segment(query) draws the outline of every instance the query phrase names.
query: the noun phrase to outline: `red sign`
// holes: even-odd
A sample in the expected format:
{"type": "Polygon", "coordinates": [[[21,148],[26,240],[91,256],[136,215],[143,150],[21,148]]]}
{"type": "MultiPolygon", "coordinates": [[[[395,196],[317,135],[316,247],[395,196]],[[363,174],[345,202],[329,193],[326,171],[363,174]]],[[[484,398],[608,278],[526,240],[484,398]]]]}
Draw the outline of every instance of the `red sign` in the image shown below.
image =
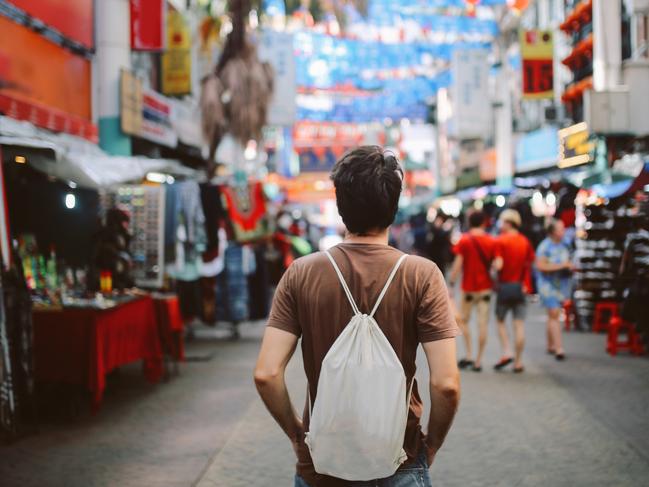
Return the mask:
{"type": "Polygon", "coordinates": [[[0,16],[0,93],[34,102],[42,106],[52,107],[87,120],[91,120],[91,62],[72,53],[25,27],[0,16]]]}
{"type": "Polygon", "coordinates": [[[131,47],[133,50],[154,51],[159,51],[164,49],[164,41],[165,35],[164,22],[166,2],[163,0],[130,0],[131,28],[131,47]]]}
{"type": "Polygon", "coordinates": [[[51,130],[71,133],[91,139],[96,139],[96,128],[91,123],[91,65],[89,61],[68,51],[27,28],[0,16],[0,112],[17,119],[27,120],[37,125],[51,130]]]}
{"type": "Polygon", "coordinates": [[[524,60],[522,65],[523,73],[523,91],[526,95],[547,97],[547,94],[552,92],[554,86],[553,69],[553,59],[546,59],[544,60],[524,60]]]}
{"type": "Polygon", "coordinates": [[[82,118],[63,112],[59,110],[22,99],[0,93],[0,112],[11,118],[28,121],[37,126],[56,132],[63,132],[82,137],[97,143],[98,141],[98,131],[97,126],[82,118]]]}
{"type": "Polygon", "coordinates": [[[9,0],[9,2],[25,12],[29,15],[40,20],[46,25],[60,31],[63,35],[88,47],[94,47],[94,34],[93,30],[94,22],[94,0],[9,0]]]}

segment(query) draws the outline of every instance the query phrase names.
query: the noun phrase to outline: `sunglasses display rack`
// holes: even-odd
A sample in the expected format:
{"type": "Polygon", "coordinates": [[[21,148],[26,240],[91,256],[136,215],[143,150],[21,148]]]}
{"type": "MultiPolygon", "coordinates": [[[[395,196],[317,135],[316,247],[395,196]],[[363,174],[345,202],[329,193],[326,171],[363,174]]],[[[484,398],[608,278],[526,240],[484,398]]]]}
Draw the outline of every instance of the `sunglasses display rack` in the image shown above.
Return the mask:
{"type": "Polygon", "coordinates": [[[574,273],[575,281],[574,299],[576,312],[582,325],[591,326],[596,303],[604,301],[620,302],[623,285],[620,276],[620,271],[626,235],[633,229],[634,214],[632,208],[626,205],[614,210],[605,204],[598,204],[577,205],[577,212],[581,213],[577,230],[575,257],[576,268],[574,273]]]}
{"type": "Polygon", "coordinates": [[[104,211],[112,207],[117,207],[127,212],[130,216],[129,231],[132,237],[130,250],[133,256],[134,274],[135,281],[137,286],[147,288],[162,288],[164,280],[164,230],[165,190],[164,185],[155,186],[141,185],[123,185],[101,195],[101,204],[104,211]]]}

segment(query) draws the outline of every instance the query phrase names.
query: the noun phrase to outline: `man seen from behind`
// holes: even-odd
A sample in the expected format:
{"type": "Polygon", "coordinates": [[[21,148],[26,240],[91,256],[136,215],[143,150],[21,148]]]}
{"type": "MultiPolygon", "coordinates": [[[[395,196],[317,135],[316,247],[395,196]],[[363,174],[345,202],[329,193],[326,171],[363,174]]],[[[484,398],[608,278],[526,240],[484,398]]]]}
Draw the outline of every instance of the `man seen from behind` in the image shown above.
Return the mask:
{"type": "MultiPolygon", "coordinates": [[[[407,256],[388,245],[388,231],[395,218],[402,186],[403,171],[395,157],[377,146],[362,146],[348,153],[335,165],[331,177],[335,185],[338,210],[347,229],[345,241],[329,250],[330,256],[322,251],[296,260],[286,272],[277,288],[254,375],[258,391],[269,411],[292,442],[297,458],[296,487],[322,487],[378,485],[375,480],[354,483],[316,471],[311,453],[313,445],[305,443],[305,434],[313,436],[309,426],[312,415],[315,423],[318,406],[319,379],[328,354],[354,316],[368,327],[372,308],[376,309],[374,319],[402,367],[409,389],[405,398],[396,397],[397,402],[409,399],[406,415],[401,463],[394,466],[393,475],[382,479],[380,486],[404,486],[431,485],[428,471],[449,430],[459,402],[459,377],[455,356],[455,338],[459,333],[451,311],[448,294],[441,272],[432,262],[418,256],[407,256]],[[300,416],[293,407],[284,378],[285,369],[300,339],[309,397],[300,416]],[[423,404],[415,379],[415,357],[420,343],[428,361],[431,409],[427,432],[423,433],[420,426],[423,404]],[[383,299],[379,296],[385,288],[383,299]]],[[[330,407],[343,408],[350,402],[358,402],[351,392],[330,407]]],[[[367,411],[368,418],[381,407],[374,403],[367,411]]],[[[380,443],[382,431],[371,431],[380,443]]],[[[360,472],[366,465],[355,465],[360,472]]],[[[355,478],[352,470],[347,478],[355,478]]],[[[384,397],[386,402],[396,398],[384,397]]]]}
{"type": "Polygon", "coordinates": [[[490,275],[491,266],[494,258],[495,240],[485,230],[487,223],[487,216],[481,211],[475,211],[468,215],[469,231],[464,233],[454,248],[455,258],[449,278],[450,287],[454,286],[461,272],[462,273],[460,312],[460,321],[466,352],[465,357],[458,362],[461,369],[469,368],[476,372],[482,372],[482,359],[487,340],[492,288],[493,284],[490,275]],[[477,354],[474,361],[470,327],[470,322],[474,307],[476,311],[479,334],[477,354]]]}
{"type": "Polygon", "coordinates": [[[499,218],[501,226],[501,233],[497,239],[494,266],[499,273],[498,286],[496,301],[496,315],[499,337],[502,349],[501,359],[493,367],[499,371],[514,361],[513,372],[518,373],[523,372],[522,354],[525,340],[524,323],[526,311],[526,295],[530,289],[530,274],[535,258],[534,250],[530,242],[519,230],[521,226],[521,218],[518,212],[508,208],[502,212],[499,218]],[[515,347],[515,355],[513,355],[505,322],[508,312],[512,312],[515,347]]]}

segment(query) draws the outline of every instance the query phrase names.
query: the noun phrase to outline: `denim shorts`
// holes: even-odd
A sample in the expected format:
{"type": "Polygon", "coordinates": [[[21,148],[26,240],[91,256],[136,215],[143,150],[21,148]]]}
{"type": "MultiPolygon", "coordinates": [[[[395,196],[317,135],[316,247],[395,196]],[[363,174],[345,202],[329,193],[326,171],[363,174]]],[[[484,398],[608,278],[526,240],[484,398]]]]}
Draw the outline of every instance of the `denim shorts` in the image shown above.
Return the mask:
{"type": "MultiPolygon", "coordinates": [[[[432,483],[425,453],[421,453],[414,463],[402,467],[392,476],[387,478],[368,481],[352,481],[347,484],[350,487],[432,487],[432,483]]],[[[311,487],[300,476],[296,475],[294,487],[311,487]]]]}
{"type": "Polygon", "coordinates": [[[501,321],[505,321],[507,315],[509,311],[511,311],[515,320],[525,320],[526,314],[526,308],[527,306],[525,301],[517,303],[503,303],[497,300],[495,313],[497,320],[501,321]]]}

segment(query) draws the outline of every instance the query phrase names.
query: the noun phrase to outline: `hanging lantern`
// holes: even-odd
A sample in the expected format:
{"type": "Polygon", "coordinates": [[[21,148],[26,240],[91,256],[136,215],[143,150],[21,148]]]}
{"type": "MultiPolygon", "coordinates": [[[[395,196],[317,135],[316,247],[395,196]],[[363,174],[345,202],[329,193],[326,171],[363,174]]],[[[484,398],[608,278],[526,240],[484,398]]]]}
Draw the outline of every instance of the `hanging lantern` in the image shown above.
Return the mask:
{"type": "Polygon", "coordinates": [[[507,3],[509,7],[518,13],[519,13],[525,10],[529,5],[529,0],[507,0],[507,3]]]}
{"type": "Polygon", "coordinates": [[[467,5],[467,15],[472,17],[476,15],[476,9],[477,5],[482,1],[480,0],[465,0],[465,1],[467,5]]]}

